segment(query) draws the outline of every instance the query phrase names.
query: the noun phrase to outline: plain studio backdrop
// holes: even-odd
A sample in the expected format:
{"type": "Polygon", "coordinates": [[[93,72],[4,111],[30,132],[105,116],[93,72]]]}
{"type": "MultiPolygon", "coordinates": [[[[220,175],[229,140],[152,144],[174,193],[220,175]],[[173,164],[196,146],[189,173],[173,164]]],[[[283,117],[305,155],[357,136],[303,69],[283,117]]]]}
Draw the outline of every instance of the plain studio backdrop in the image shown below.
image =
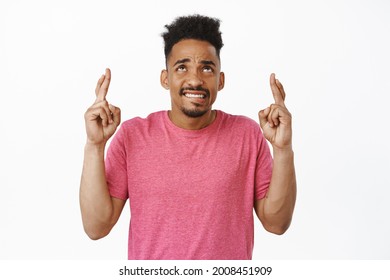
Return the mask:
{"type": "Polygon", "coordinates": [[[0,133],[0,259],[126,259],[128,230],[130,213],[127,204],[118,223],[108,237],[98,241],[89,240],[82,228],[78,196],[85,140],[84,113],[93,102],[96,82],[107,66],[112,69],[112,81],[107,99],[122,109],[122,120],[138,116],[145,117],[151,112],[170,109],[169,93],[160,86],[159,76],[164,64],[162,33],[165,25],[178,16],[198,13],[220,18],[225,46],[221,51],[222,69],[226,75],[226,87],[219,93],[215,108],[234,114],[245,115],[257,121],[257,112],[273,102],[269,81],[270,72],[274,72],[284,85],[287,94],[286,104],[293,115],[293,139],[298,187],[298,197],[292,225],[286,235],[278,236],[267,233],[255,218],[255,259],[390,259],[390,178],[390,137],[389,133],[390,57],[390,5],[388,1],[303,1],[172,1],[1,1],[0,5],[0,133]]]}

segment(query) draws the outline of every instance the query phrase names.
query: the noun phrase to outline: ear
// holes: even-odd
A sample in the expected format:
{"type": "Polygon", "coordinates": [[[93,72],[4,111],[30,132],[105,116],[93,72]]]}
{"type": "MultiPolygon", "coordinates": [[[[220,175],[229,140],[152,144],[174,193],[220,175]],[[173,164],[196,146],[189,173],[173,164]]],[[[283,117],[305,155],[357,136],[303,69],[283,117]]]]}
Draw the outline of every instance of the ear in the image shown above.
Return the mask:
{"type": "Polygon", "coordinates": [[[165,88],[167,91],[169,88],[168,75],[168,71],[165,69],[161,71],[160,80],[160,82],[163,88],[165,88]]]}
{"type": "Polygon", "coordinates": [[[225,77],[224,72],[220,72],[219,83],[218,87],[218,91],[222,90],[224,87],[225,81],[225,77]]]}

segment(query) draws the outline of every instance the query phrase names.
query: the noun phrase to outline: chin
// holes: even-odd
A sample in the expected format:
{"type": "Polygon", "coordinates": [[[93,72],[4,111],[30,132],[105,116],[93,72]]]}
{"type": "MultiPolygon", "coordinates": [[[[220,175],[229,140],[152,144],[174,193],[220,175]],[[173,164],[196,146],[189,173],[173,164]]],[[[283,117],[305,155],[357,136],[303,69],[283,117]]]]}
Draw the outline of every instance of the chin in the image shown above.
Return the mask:
{"type": "Polygon", "coordinates": [[[204,110],[194,109],[190,109],[182,108],[182,112],[188,117],[193,118],[198,118],[203,116],[208,112],[211,110],[204,110]]]}

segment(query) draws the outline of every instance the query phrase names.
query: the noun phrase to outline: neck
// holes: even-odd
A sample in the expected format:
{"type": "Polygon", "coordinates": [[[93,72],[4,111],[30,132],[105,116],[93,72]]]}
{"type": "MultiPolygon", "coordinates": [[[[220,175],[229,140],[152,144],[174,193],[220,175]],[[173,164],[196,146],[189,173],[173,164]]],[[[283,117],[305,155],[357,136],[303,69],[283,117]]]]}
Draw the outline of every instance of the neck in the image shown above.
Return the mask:
{"type": "Polygon", "coordinates": [[[169,110],[171,111],[168,111],[168,115],[171,121],[177,126],[184,129],[191,130],[198,130],[206,127],[212,123],[215,120],[216,116],[216,112],[215,110],[211,110],[204,114],[203,116],[195,118],[187,116],[183,113],[181,111],[178,115],[174,110],[169,110]]]}

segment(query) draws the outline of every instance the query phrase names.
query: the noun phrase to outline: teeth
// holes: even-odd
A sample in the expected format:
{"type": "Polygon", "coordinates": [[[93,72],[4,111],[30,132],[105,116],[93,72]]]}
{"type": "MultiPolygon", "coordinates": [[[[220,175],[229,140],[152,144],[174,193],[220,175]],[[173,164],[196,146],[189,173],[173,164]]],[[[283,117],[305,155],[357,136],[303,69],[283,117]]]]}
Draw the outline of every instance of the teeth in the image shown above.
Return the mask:
{"type": "Polygon", "coordinates": [[[204,98],[205,96],[206,95],[198,94],[192,94],[188,93],[184,95],[187,97],[192,98],[204,98]]]}

